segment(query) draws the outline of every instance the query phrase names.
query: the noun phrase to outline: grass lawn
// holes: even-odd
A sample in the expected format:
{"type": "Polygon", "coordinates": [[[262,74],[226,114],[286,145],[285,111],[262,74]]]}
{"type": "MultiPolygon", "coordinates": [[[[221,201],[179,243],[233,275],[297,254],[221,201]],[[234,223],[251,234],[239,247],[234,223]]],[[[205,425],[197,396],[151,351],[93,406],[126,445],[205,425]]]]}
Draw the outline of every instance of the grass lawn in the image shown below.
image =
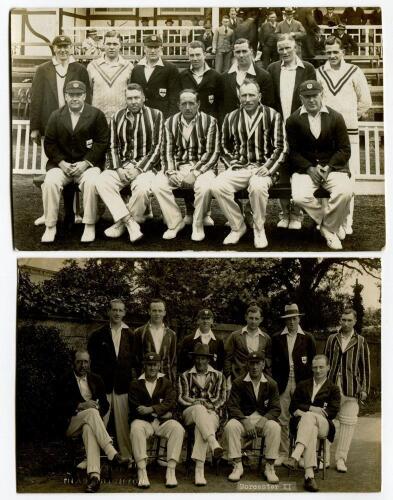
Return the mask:
{"type": "MultiPolygon", "coordinates": [[[[154,203],[153,208],[156,217],[141,226],[144,238],[135,244],[130,244],[127,233],[117,240],[109,239],[104,235],[104,231],[112,222],[107,210],[96,226],[96,240],[89,244],[80,244],[80,238],[83,231],[83,225],[77,225],[66,235],[60,221],[56,238],[54,244],[46,245],[40,242],[44,227],[35,227],[32,222],[42,214],[41,192],[33,185],[32,176],[14,175],[12,181],[13,219],[14,249],[28,251],[58,250],[143,251],[219,251],[224,250],[248,252],[257,251],[254,247],[252,230],[249,230],[237,245],[223,247],[222,242],[230,229],[224,225],[225,221],[214,199],[212,206],[212,216],[215,220],[216,226],[206,228],[206,239],[198,243],[191,241],[191,228],[187,227],[173,240],[165,241],[161,237],[166,228],[159,216],[159,207],[154,203]]],[[[385,246],[385,208],[383,196],[357,196],[355,204],[354,225],[354,234],[345,238],[343,251],[379,251],[385,246]]],[[[283,252],[303,252],[329,251],[325,241],[316,229],[312,220],[306,215],[302,230],[298,231],[281,230],[276,228],[279,210],[278,200],[270,200],[268,208],[266,231],[269,245],[266,251],[283,252]]]]}

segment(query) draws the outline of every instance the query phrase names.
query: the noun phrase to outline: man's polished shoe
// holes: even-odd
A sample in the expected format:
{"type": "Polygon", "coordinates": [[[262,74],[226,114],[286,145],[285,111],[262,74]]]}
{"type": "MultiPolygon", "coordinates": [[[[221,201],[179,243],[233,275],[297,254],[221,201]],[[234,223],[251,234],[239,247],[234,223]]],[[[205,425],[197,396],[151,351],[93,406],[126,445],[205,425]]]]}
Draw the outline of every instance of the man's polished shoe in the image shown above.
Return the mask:
{"type": "Polygon", "coordinates": [[[42,215],[36,219],[35,218],[34,225],[37,226],[45,225],[45,218],[44,214],[42,215]]]}
{"type": "Polygon", "coordinates": [[[94,241],[95,239],[95,224],[85,224],[85,226],[84,231],[82,235],[81,242],[85,243],[89,243],[94,241]]]}
{"type": "Polygon", "coordinates": [[[46,227],[46,229],[41,239],[41,242],[44,243],[51,243],[54,241],[56,234],[57,230],[56,225],[51,227],[46,227]]]}
{"type": "Polygon", "coordinates": [[[318,492],[319,490],[319,489],[316,482],[314,478],[305,478],[304,484],[304,488],[306,491],[313,492],[318,492]]]}
{"type": "Polygon", "coordinates": [[[175,468],[171,468],[167,467],[166,476],[166,487],[169,488],[174,488],[178,486],[178,482],[177,481],[175,472],[175,468]]]}
{"type": "Polygon", "coordinates": [[[344,460],[342,459],[338,459],[336,463],[336,469],[338,472],[345,473],[347,472],[347,467],[344,460]]]}
{"type": "Polygon", "coordinates": [[[302,223],[298,220],[291,219],[289,222],[288,227],[288,229],[293,230],[300,230],[302,227],[302,223]]]}
{"type": "Polygon", "coordinates": [[[264,474],[268,483],[271,484],[277,484],[279,483],[279,479],[275,472],[274,465],[272,464],[267,464],[265,465],[264,474]]]}
{"type": "Polygon", "coordinates": [[[346,236],[346,232],[343,226],[340,226],[340,227],[336,234],[337,234],[337,237],[342,241],[344,240],[346,236]]]}
{"type": "Polygon", "coordinates": [[[268,242],[266,236],[264,228],[260,230],[258,230],[254,228],[254,244],[255,248],[262,249],[267,247],[268,246],[268,242]]]}
{"type": "Polygon", "coordinates": [[[228,480],[232,482],[238,482],[241,478],[243,474],[243,466],[241,462],[236,462],[234,465],[233,471],[231,473],[228,477],[228,480]]]}
{"type": "Polygon", "coordinates": [[[195,485],[198,486],[206,486],[207,484],[207,482],[204,475],[204,468],[202,467],[196,467],[195,470],[195,485]]]}
{"type": "Polygon", "coordinates": [[[150,483],[148,478],[146,468],[142,469],[138,469],[138,480],[137,487],[143,489],[147,489],[150,487],[150,483]]]}
{"type": "Polygon", "coordinates": [[[186,224],[185,223],[182,219],[176,227],[172,229],[167,229],[169,230],[165,231],[162,237],[163,239],[168,240],[176,238],[177,234],[184,228],[186,224]]]}
{"type": "Polygon", "coordinates": [[[191,237],[192,241],[194,241],[198,242],[204,240],[205,236],[205,234],[203,226],[201,227],[197,226],[193,226],[193,229],[191,237]]]}
{"type": "Polygon", "coordinates": [[[297,470],[299,465],[297,460],[295,458],[291,457],[290,457],[283,460],[282,465],[290,470],[297,470]]]}
{"type": "Polygon", "coordinates": [[[212,450],[212,454],[214,458],[215,460],[222,458],[223,454],[223,448],[221,446],[217,446],[212,450]]]}
{"type": "Polygon", "coordinates": [[[116,453],[116,454],[111,461],[113,465],[123,466],[124,465],[128,465],[130,459],[122,457],[119,453],[116,453]]]}
{"type": "Polygon", "coordinates": [[[125,223],[121,220],[120,220],[105,230],[104,233],[107,237],[112,238],[118,238],[122,236],[126,230],[126,228],[125,223]]]}
{"type": "Polygon", "coordinates": [[[213,226],[216,224],[210,215],[206,215],[203,219],[203,225],[208,227],[213,226]]]}
{"type": "Polygon", "coordinates": [[[325,238],[328,247],[334,250],[340,250],[343,248],[341,242],[336,234],[331,232],[328,230],[322,225],[321,224],[320,231],[321,235],[325,238]]]}
{"type": "Polygon", "coordinates": [[[243,223],[239,230],[238,231],[232,230],[231,231],[228,236],[224,239],[223,244],[225,245],[238,243],[241,237],[245,234],[247,230],[247,226],[243,223]]]}
{"type": "Polygon", "coordinates": [[[88,493],[94,493],[98,491],[100,487],[100,479],[95,476],[93,476],[89,478],[86,488],[85,492],[88,493]]]}
{"type": "Polygon", "coordinates": [[[283,217],[277,224],[277,228],[286,229],[289,227],[289,219],[287,217],[283,217]]]}
{"type": "Polygon", "coordinates": [[[134,243],[139,240],[143,237],[143,233],[140,231],[140,227],[138,223],[132,218],[130,218],[125,224],[125,226],[129,234],[129,238],[131,243],[134,243]]]}

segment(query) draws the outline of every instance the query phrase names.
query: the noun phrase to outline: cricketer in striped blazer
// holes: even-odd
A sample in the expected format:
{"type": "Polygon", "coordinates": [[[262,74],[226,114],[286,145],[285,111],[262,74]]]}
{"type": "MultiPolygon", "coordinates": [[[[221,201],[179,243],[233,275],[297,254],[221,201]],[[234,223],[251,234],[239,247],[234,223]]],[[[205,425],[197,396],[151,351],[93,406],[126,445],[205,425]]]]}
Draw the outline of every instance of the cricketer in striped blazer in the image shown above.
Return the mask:
{"type": "Polygon", "coordinates": [[[286,157],[287,148],[283,123],[281,116],[277,111],[260,103],[261,95],[258,83],[252,80],[245,80],[240,87],[240,108],[225,115],[222,131],[222,153],[221,158],[226,170],[215,178],[212,187],[212,192],[219,204],[222,211],[229,221],[231,232],[224,240],[224,244],[236,244],[246,231],[246,227],[243,216],[238,205],[234,200],[234,196],[237,191],[247,188],[249,193],[250,202],[253,214],[254,226],[254,244],[256,248],[263,248],[268,245],[264,228],[267,204],[269,195],[269,188],[278,176],[281,167],[286,157]]]}
{"type": "Polygon", "coordinates": [[[210,186],[215,177],[215,171],[219,156],[219,133],[216,118],[199,110],[200,103],[198,93],[192,89],[185,89],[180,92],[179,101],[180,112],[168,118],[165,123],[163,139],[161,149],[161,169],[153,183],[152,190],[161,208],[168,230],[163,236],[164,239],[172,239],[184,226],[182,215],[172,192],[177,187],[190,188],[194,189],[194,207],[192,239],[197,242],[204,239],[203,219],[210,207],[211,197],[210,186]]]}
{"type": "Polygon", "coordinates": [[[161,111],[145,106],[145,98],[142,88],[137,84],[128,84],[126,91],[127,107],[119,110],[113,116],[110,123],[110,148],[109,152],[110,168],[104,171],[99,177],[96,187],[98,193],[112,214],[115,224],[106,230],[105,234],[109,237],[120,237],[127,228],[130,238],[130,242],[134,242],[142,237],[139,224],[144,221],[144,215],[149,206],[149,199],[150,187],[159,163],[161,145],[163,133],[163,116],[161,111]],[[132,194],[127,206],[122,198],[120,192],[125,186],[130,186],[132,194]]]}

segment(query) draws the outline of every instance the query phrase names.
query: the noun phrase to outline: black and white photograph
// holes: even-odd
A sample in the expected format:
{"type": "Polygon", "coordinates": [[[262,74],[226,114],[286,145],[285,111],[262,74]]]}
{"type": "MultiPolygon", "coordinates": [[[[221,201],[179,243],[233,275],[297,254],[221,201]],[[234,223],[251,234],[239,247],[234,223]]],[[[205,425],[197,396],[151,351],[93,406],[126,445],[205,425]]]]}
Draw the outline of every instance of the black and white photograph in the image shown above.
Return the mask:
{"type": "Polygon", "coordinates": [[[379,492],[381,485],[381,259],[359,258],[312,258],[97,259],[18,258],[16,357],[16,472],[18,493],[48,493],[223,492],[379,492]]]}
{"type": "Polygon", "coordinates": [[[379,6],[305,7],[145,7],[128,8],[15,7],[9,11],[11,174],[13,247],[20,251],[191,251],[282,252],[379,251],[385,247],[385,155],[383,91],[384,65],[382,22],[383,10],[379,6]]]}

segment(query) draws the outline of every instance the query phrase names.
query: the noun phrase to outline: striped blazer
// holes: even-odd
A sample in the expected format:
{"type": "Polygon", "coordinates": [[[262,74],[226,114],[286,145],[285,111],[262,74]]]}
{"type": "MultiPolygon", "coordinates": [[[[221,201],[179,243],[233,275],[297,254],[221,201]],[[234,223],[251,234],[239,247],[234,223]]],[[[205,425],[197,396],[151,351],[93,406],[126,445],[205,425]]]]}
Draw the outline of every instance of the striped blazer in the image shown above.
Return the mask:
{"type": "Polygon", "coordinates": [[[225,379],[222,373],[216,370],[209,365],[206,377],[206,381],[204,387],[201,387],[198,382],[197,376],[197,372],[194,366],[189,370],[180,375],[178,383],[179,397],[178,401],[182,407],[190,407],[197,398],[206,402],[208,407],[213,410],[218,414],[226,402],[226,384],[225,379]]]}
{"type": "Polygon", "coordinates": [[[165,121],[164,132],[161,150],[161,161],[163,173],[174,171],[182,164],[194,162],[194,169],[203,173],[216,167],[219,157],[219,133],[216,119],[212,116],[200,111],[195,117],[195,124],[188,141],[183,137],[182,130],[183,125],[181,119],[182,116],[180,112],[170,117],[165,121]]]}
{"type": "Polygon", "coordinates": [[[235,110],[227,114],[225,117],[222,130],[222,160],[226,168],[230,168],[230,161],[235,159],[247,166],[248,163],[254,163],[260,166],[265,166],[269,171],[271,175],[278,171],[283,163],[287,155],[287,146],[282,117],[278,112],[271,108],[263,105],[259,105],[250,130],[248,131],[244,114],[246,112],[241,108],[235,110]]]}
{"type": "Polygon", "coordinates": [[[363,391],[368,394],[370,389],[370,380],[371,376],[370,367],[370,358],[369,349],[366,340],[363,336],[354,333],[343,353],[340,341],[340,333],[336,333],[328,337],[324,352],[329,360],[330,367],[329,378],[333,383],[337,383],[339,373],[341,373],[342,385],[342,390],[345,396],[356,397],[363,391]]]}
{"type": "Polygon", "coordinates": [[[160,149],[163,133],[163,115],[159,110],[143,106],[140,112],[134,116],[134,123],[132,123],[131,118],[132,113],[126,107],[115,113],[110,122],[110,162],[111,168],[116,170],[124,164],[131,161],[136,162],[136,167],[144,172],[154,169],[158,164],[160,156],[160,149]]]}

